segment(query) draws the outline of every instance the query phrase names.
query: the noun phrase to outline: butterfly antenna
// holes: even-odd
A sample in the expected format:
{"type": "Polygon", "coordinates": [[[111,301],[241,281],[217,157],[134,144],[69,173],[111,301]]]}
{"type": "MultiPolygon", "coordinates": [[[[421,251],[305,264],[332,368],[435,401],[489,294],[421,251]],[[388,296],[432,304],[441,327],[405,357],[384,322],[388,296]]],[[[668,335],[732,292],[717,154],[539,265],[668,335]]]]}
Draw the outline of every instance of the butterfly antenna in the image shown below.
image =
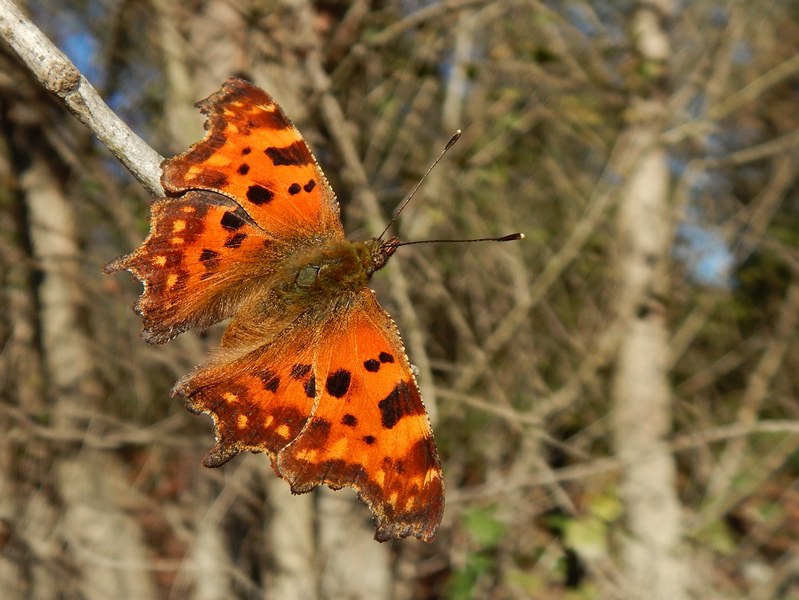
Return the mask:
{"type": "Polygon", "coordinates": [[[520,240],[525,238],[524,233],[515,233],[502,236],[481,238],[457,239],[442,239],[420,240],[404,242],[401,241],[394,244],[395,247],[405,246],[409,245],[429,243],[460,243],[483,242],[503,242],[520,240]]]}
{"type": "Polygon", "coordinates": [[[457,142],[463,132],[459,128],[451,137],[439,155],[427,170],[408,195],[404,199],[380,235],[377,239],[382,239],[392,224],[396,221],[400,214],[416,194],[420,187],[427,177],[452,146],[457,142]]]}

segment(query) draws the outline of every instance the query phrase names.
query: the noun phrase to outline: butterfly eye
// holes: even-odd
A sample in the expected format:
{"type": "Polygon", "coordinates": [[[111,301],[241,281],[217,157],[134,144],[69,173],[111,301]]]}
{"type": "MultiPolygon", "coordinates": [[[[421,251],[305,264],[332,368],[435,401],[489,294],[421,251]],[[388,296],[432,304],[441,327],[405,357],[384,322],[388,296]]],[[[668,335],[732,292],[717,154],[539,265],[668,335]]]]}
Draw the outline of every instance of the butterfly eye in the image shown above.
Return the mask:
{"type": "Polygon", "coordinates": [[[320,267],[315,265],[307,265],[300,270],[295,278],[295,282],[298,287],[308,288],[312,286],[317,280],[320,269],[320,267]]]}

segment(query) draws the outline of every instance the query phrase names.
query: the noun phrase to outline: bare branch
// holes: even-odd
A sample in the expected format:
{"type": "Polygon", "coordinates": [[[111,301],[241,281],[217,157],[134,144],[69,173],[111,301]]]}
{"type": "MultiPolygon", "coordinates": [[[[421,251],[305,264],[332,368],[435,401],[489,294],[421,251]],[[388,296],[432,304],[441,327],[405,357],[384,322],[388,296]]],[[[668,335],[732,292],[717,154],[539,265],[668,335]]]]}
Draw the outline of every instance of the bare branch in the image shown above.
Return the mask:
{"type": "Polygon", "coordinates": [[[132,131],[104,102],[95,89],[68,58],[28,19],[11,0],[0,0],[0,36],[24,63],[43,86],[62,100],[66,107],[95,134],[99,141],[109,149],[145,187],[154,196],[164,196],[160,181],[160,162],[164,159],[132,131]]]}

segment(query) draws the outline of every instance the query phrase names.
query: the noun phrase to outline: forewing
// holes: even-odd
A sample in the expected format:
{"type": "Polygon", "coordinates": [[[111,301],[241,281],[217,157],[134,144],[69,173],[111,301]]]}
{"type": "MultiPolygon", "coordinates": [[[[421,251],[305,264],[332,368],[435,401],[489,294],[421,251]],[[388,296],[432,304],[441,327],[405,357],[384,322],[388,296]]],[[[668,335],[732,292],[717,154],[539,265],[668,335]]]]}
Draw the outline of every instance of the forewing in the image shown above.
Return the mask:
{"type": "Polygon", "coordinates": [[[143,318],[142,338],[151,343],[161,343],[194,326],[205,327],[233,314],[252,286],[253,279],[268,276],[279,260],[278,244],[264,237],[263,233],[235,203],[220,195],[207,192],[189,192],[179,198],[161,199],[151,206],[151,233],[137,250],[110,263],[104,269],[106,273],[128,269],[143,283],[145,289],[134,307],[143,318]]]}
{"type": "Polygon", "coordinates": [[[338,204],[334,194],[311,152],[297,129],[270,96],[259,88],[241,79],[232,78],[225,82],[220,90],[198,104],[203,113],[207,115],[205,139],[191,147],[187,152],[164,161],[162,183],[169,193],[179,193],[193,189],[207,189],[226,195],[238,203],[265,233],[278,238],[343,236],[338,204]]]}

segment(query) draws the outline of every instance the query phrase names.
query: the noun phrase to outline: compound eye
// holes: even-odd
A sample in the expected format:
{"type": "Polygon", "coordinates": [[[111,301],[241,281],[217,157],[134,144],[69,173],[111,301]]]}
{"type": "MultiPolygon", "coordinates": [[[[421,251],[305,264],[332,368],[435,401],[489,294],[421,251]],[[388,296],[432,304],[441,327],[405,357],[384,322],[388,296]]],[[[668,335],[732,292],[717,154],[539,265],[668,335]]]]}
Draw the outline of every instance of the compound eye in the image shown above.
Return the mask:
{"type": "Polygon", "coordinates": [[[318,278],[320,267],[315,265],[307,265],[300,270],[295,278],[295,282],[298,287],[305,288],[311,287],[315,283],[318,278]]]}

